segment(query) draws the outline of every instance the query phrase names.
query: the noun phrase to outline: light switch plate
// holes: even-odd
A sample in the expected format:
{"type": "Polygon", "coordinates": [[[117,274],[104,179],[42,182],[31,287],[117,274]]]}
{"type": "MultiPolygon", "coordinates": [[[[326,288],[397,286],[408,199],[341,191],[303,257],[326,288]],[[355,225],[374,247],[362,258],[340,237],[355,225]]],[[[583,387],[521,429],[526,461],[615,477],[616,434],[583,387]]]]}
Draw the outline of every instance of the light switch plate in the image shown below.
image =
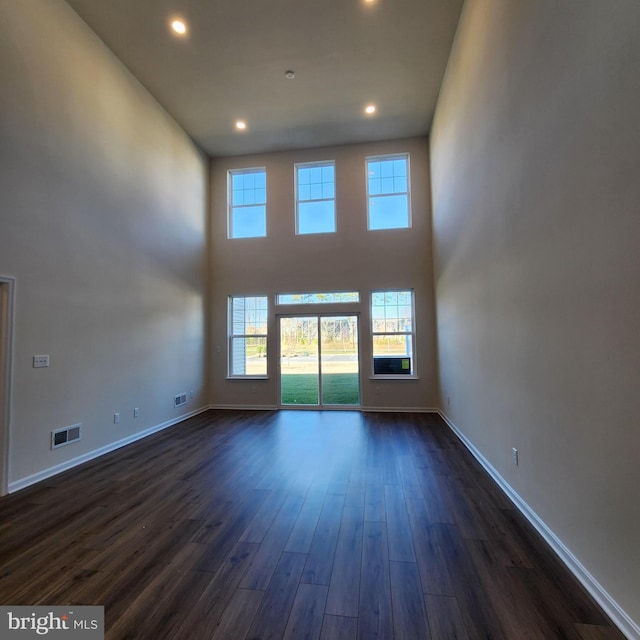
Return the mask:
{"type": "Polygon", "coordinates": [[[38,368],[49,367],[49,355],[33,355],[33,368],[38,368]]]}

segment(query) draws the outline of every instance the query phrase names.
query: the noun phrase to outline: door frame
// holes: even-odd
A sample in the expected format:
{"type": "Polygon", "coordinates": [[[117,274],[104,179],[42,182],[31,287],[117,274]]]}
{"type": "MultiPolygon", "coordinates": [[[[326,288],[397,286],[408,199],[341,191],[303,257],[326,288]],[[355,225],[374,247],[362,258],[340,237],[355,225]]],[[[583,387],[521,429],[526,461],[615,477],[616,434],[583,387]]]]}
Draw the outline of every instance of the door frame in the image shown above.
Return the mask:
{"type": "Polygon", "coordinates": [[[8,494],[9,481],[11,409],[12,358],[13,346],[14,312],[15,286],[15,277],[0,276],[0,495],[8,494]]]}
{"type": "Polygon", "coordinates": [[[360,344],[361,340],[360,321],[360,312],[330,312],[307,311],[303,312],[276,313],[277,339],[277,383],[278,409],[309,410],[355,410],[360,411],[362,406],[362,368],[360,344]],[[359,404],[355,405],[322,405],[322,358],[321,339],[318,340],[318,371],[319,385],[318,389],[319,401],[317,405],[282,404],[282,373],[281,369],[282,357],[281,322],[282,318],[316,318],[318,322],[318,333],[320,337],[320,322],[321,318],[342,317],[352,316],[356,319],[357,339],[358,389],[359,404]]]}

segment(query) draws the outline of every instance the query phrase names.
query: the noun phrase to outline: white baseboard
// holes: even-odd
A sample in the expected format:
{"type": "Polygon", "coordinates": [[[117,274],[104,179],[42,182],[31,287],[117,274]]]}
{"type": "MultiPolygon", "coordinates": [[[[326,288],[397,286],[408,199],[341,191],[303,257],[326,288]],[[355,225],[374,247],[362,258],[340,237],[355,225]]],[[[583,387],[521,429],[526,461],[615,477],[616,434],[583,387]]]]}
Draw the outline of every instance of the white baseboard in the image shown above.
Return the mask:
{"type": "Polygon", "coordinates": [[[495,481],[520,512],[524,515],[545,540],[556,554],[605,612],[622,633],[630,640],[640,640],[640,627],[627,614],[545,523],[500,474],[474,445],[456,426],[441,409],[437,411],[449,427],[495,481]]]}
{"type": "Polygon", "coordinates": [[[337,410],[349,411],[354,410],[364,412],[386,412],[409,413],[439,413],[439,409],[426,407],[380,407],[358,406],[328,406],[324,407],[291,405],[285,407],[281,407],[274,405],[241,405],[211,404],[208,408],[223,410],[247,410],[266,411],[289,410],[324,410],[328,411],[337,410]]]}
{"type": "Polygon", "coordinates": [[[12,493],[58,474],[141,439],[147,436],[172,426],[184,420],[209,410],[206,406],[178,416],[160,424],[146,429],[82,455],[31,475],[9,483],[9,493],[12,493]]]}
{"type": "Polygon", "coordinates": [[[290,405],[284,405],[275,408],[279,411],[307,411],[311,412],[315,411],[332,412],[360,412],[362,408],[358,405],[329,405],[325,406],[319,405],[302,405],[292,404],[290,405]]]}
{"type": "Polygon", "coordinates": [[[361,412],[382,412],[389,413],[387,412],[408,413],[440,413],[439,409],[431,407],[392,407],[386,406],[382,407],[368,406],[361,406],[361,412]]]}
{"type": "Polygon", "coordinates": [[[235,410],[248,411],[252,410],[259,411],[274,411],[278,410],[278,407],[274,405],[238,405],[216,404],[211,404],[208,408],[212,410],[235,410]]]}

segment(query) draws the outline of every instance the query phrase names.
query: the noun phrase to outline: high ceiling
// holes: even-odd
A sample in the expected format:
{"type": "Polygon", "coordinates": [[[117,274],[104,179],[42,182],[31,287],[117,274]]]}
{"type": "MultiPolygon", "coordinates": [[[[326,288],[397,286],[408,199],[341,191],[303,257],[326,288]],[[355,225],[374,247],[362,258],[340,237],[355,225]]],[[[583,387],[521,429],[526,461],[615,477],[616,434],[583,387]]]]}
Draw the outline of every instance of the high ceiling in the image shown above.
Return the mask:
{"type": "Polygon", "coordinates": [[[463,0],[223,0],[66,0],[207,154],[216,157],[417,136],[428,132],[463,0]],[[170,22],[177,17],[185,21],[188,33],[181,37],[171,31],[170,22]],[[364,107],[371,102],[378,107],[374,116],[365,116],[364,107]],[[234,128],[238,118],[246,121],[247,129],[241,132],[234,128]],[[287,70],[295,71],[295,79],[284,78],[287,70]]]}

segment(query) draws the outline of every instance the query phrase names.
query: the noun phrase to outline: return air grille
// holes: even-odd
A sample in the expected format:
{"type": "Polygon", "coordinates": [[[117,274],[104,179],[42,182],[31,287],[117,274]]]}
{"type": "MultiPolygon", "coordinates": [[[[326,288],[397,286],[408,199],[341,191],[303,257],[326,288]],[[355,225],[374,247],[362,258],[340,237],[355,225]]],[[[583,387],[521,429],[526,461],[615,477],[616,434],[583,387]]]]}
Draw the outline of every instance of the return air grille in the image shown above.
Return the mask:
{"type": "Polygon", "coordinates": [[[183,394],[176,395],[174,399],[174,407],[179,407],[187,404],[187,394],[185,393],[181,393],[183,394]]]}
{"type": "Polygon", "coordinates": [[[81,439],[81,431],[82,423],[58,429],[51,432],[51,449],[55,449],[60,447],[77,441],[81,439]]]}

